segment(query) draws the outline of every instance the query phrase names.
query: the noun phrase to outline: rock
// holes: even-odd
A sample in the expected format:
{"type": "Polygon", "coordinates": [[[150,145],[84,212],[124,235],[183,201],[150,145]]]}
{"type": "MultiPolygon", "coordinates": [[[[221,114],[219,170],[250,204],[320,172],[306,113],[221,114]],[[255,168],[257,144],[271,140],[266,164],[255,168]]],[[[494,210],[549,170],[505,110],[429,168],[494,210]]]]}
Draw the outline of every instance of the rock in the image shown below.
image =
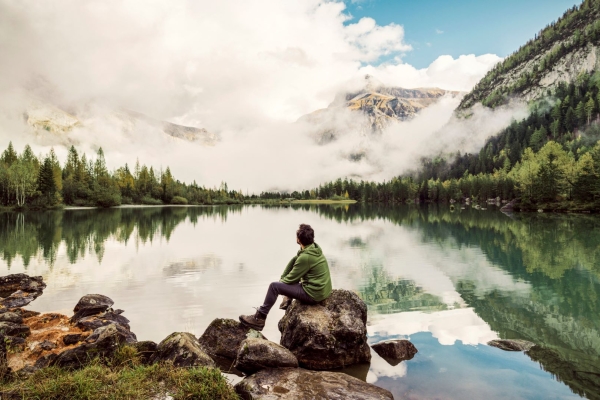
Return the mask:
{"type": "MultiPolygon", "coordinates": [[[[48,367],[49,366],[58,358],[58,355],[54,353],[49,353],[37,359],[33,367],[33,372],[39,369],[48,367]]],[[[22,369],[21,371],[25,372],[27,372],[22,369]]]]}
{"type": "Polygon", "coordinates": [[[122,326],[130,331],[129,320],[123,316],[115,313],[111,311],[107,311],[96,315],[89,316],[81,319],[76,322],[76,325],[80,328],[86,330],[94,330],[102,326],[111,325],[109,324],[115,323],[122,326]]]}
{"type": "Polygon", "coordinates": [[[4,341],[5,339],[6,345],[6,346],[12,351],[19,350],[17,351],[22,351],[25,349],[26,341],[24,338],[15,336],[5,336],[4,341]]]}
{"type": "Polygon", "coordinates": [[[10,374],[11,371],[8,365],[8,361],[7,344],[6,336],[2,335],[0,335],[0,378],[4,378],[6,375],[10,374]]]}
{"type": "Polygon", "coordinates": [[[118,324],[114,323],[112,324],[106,325],[96,328],[85,340],[86,343],[95,343],[105,338],[107,334],[109,334],[113,331],[107,331],[106,328],[114,326],[118,333],[119,337],[123,339],[123,342],[129,344],[133,344],[137,342],[137,338],[135,334],[125,327],[118,324]]]}
{"type": "Polygon", "coordinates": [[[6,312],[1,314],[0,315],[0,322],[10,322],[20,324],[23,322],[23,318],[20,314],[13,312],[6,312]]]}
{"type": "Polygon", "coordinates": [[[414,345],[409,340],[390,340],[378,343],[371,346],[375,352],[387,361],[391,365],[396,365],[400,362],[406,360],[411,360],[418,351],[414,345]]]}
{"type": "Polygon", "coordinates": [[[75,348],[67,349],[62,352],[53,360],[48,364],[71,369],[81,367],[96,357],[110,357],[118,347],[128,342],[133,334],[124,328],[116,324],[110,324],[110,325],[99,327],[87,338],[85,342],[75,348]]]}
{"type": "Polygon", "coordinates": [[[167,361],[172,362],[174,366],[179,367],[206,366],[215,367],[215,364],[211,357],[204,352],[198,340],[191,333],[175,332],[170,335],[159,344],[157,350],[151,358],[151,363],[167,361]]]}
{"type": "Polygon", "coordinates": [[[531,349],[535,344],[531,342],[525,340],[517,339],[509,340],[511,339],[499,339],[497,340],[493,340],[486,343],[490,346],[496,347],[503,350],[508,351],[526,351],[531,349]]]}
{"type": "Polygon", "coordinates": [[[38,345],[41,349],[46,351],[51,350],[56,348],[57,346],[56,344],[48,340],[44,340],[38,345]]]}
{"type": "Polygon", "coordinates": [[[78,343],[82,341],[87,337],[82,334],[68,334],[64,336],[63,337],[63,343],[68,346],[78,343]]]}
{"type": "Polygon", "coordinates": [[[221,357],[232,360],[236,359],[238,351],[242,342],[250,337],[266,339],[261,333],[250,328],[232,319],[224,319],[218,318],[213,320],[199,339],[200,344],[206,353],[214,357],[221,357]]]}
{"type": "Polygon", "coordinates": [[[21,274],[13,274],[1,277],[0,278],[0,297],[6,298],[18,291],[28,292],[29,293],[38,293],[35,297],[39,297],[46,286],[41,276],[33,277],[29,277],[28,275],[20,273],[21,274]]]}
{"type": "Polygon", "coordinates": [[[24,337],[30,335],[31,331],[30,327],[26,325],[9,322],[0,322],[0,334],[7,336],[19,336],[24,337]]]}
{"type": "Polygon", "coordinates": [[[34,300],[39,296],[35,293],[26,292],[19,290],[12,294],[8,297],[0,300],[0,305],[6,309],[26,306],[34,300]]]}
{"type": "Polygon", "coordinates": [[[250,338],[243,341],[238,352],[234,367],[239,370],[247,374],[251,374],[260,370],[268,368],[283,368],[287,367],[298,368],[298,361],[294,355],[287,349],[275,343],[264,339],[256,338],[250,338]]]}
{"type": "MultiPolygon", "coordinates": [[[[114,303],[114,301],[108,297],[100,294],[89,294],[82,297],[76,305],[74,309],[74,314],[71,318],[71,322],[78,323],[82,318],[102,313],[109,309],[114,303]]],[[[103,325],[99,325],[91,329],[94,329],[103,325]]]]}
{"type": "Polygon", "coordinates": [[[19,315],[24,319],[40,315],[41,313],[36,311],[21,309],[23,308],[16,308],[8,310],[19,315]]]}
{"type": "Polygon", "coordinates": [[[346,290],[335,289],[329,298],[315,305],[307,305],[294,300],[279,323],[279,329],[282,334],[280,343],[294,354],[302,367],[317,370],[323,370],[343,367],[358,363],[369,362],[371,358],[370,351],[367,341],[366,328],[367,308],[364,302],[354,293],[346,290]]]}
{"type": "Polygon", "coordinates": [[[277,369],[265,369],[245,378],[235,385],[235,390],[241,398],[247,400],[251,399],[256,400],[264,399],[273,400],[277,399],[286,400],[306,400],[319,399],[342,400],[371,400],[394,399],[389,391],[342,373],[322,371],[310,371],[299,368],[279,368],[277,369]]]}
{"type": "Polygon", "coordinates": [[[150,364],[150,360],[157,350],[159,346],[155,342],[151,341],[143,341],[132,344],[137,351],[140,357],[140,362],[145,365],[150,364]]]}
{"type": "Polygon", "coordinates": [[[508,203],[501,207],[500,211],[506,212],[510,212],[513,211],[516,204],[516,199],[513,199],[508,203]]]}

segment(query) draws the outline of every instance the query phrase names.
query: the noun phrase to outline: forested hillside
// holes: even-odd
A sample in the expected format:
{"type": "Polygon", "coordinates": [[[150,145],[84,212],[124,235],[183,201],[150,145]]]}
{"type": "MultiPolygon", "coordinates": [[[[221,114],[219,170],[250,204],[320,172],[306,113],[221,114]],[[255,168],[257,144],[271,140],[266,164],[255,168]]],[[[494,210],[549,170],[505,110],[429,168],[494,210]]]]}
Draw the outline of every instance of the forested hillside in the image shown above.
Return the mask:
{"type": "Polygon", "coordinates": [[[494,107],[504,104],[512,97],[519,97],[529,100],[537,99],[546,94],[548,89],[553,90],[559,83],[572,81],[581,70],[589,71],[598,68],[598,44],[600,44],[600,0],[585,0],[581,4],[566,11],[563,16],[540,31],[535,37],[494,67],[462,100],[458,110],[466,110],[479,102],[485,106],[494,107]]]}

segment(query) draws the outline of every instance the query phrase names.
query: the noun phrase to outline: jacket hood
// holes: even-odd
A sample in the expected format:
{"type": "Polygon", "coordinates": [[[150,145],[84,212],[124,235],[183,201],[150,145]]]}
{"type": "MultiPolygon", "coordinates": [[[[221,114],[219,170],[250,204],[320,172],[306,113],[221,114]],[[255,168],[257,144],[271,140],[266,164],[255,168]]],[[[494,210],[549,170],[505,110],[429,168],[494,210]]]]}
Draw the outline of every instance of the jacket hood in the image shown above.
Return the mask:
{"type": "Polygon", "coordinates": [[[298,253],[306,253],[307,255],[316,256],[321,256],[323,253],[321,247],[316,244],[318,243],[313,243],[302,250],[298,253]]]}

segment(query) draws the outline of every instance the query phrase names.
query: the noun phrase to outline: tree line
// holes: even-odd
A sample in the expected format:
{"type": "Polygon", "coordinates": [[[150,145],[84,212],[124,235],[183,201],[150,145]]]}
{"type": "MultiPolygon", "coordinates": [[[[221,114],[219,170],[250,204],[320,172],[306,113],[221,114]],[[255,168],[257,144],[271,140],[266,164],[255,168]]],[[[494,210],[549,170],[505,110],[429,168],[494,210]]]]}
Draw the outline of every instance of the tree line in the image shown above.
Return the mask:
{"type": "Polygon", "coordinates": [[[94,158],[88,158],[85,153],[80,155],[74,146],[70,147],[66,161],[61,165],[53,149],[45,156],[36,156],[28,144],[19,155],[10,142],[0,157],[0,205],[6,206],[42,208],[53,207],[58,205],[110,207],[122,204],[146,204],[150,205],[173,204],[233,204],[242,203],[245,197],[241,191],[230,190],[224,181],[219,188],[208,188],[198,185],[195,181],[189,185],[174,178],[169,167],[164,170],[157,171],[151,166],[142,165],[137,161],[132,171],[127,164],[113,171],[108,171],[103,150],[99,148],[94,158]]]}

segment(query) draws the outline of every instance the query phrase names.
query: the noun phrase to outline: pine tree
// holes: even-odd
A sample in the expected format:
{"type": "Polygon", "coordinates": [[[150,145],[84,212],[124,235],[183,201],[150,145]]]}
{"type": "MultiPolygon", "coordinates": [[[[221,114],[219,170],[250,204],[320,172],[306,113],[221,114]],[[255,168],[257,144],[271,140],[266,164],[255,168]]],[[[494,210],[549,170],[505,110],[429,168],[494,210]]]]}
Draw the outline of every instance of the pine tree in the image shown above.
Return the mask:
{"type": "Polygon", "coordinates": [[[46,157],[44,161],[40,167],[38,174],[37,183],[37,187],[44,199],[47,205],[53,205],[55,204],[57,188],[56,186],[52,161],[50,157],[46,157]]]}

